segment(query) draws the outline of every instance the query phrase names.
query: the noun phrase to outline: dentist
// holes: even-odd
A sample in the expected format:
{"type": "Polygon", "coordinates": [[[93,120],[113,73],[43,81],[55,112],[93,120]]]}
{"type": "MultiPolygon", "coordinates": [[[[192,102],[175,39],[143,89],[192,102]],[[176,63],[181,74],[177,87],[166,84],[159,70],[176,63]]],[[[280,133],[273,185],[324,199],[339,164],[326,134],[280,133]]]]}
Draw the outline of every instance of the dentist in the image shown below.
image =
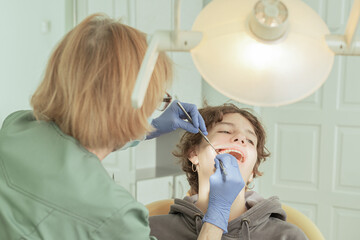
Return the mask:
{"type": "MultiPolygon", "coordinates": [[[[193,119],[194,125],[187,123],[180,109],[173,102],[161,116],[155,119],[149,124],[148,119],[161,102],[167,86],[171,83],[172,75],[171,62],[164,53],[160,54],[147,90],[143,106],[137,110],[131,107],[130,96],[147,46],[145,34],[102,15],[97,14],[88,17],[67,34],[56,47],[49,60],[42,81],[31,98],[32,111],[20,111],[13,113],[6,118],[0,131],[0,239],[124,239],[129,240],[152,239],[148,222],[148,211],[125,190],[111,179],[100,162],[112,151],[123,148],[131,141],[145,138],[150,139],[180,128],[196,133],[199,128],[206,133],[204,121],[193,104],[183,104],[193,119]]],[[[221,217],[223,210],[227,211],[243,186],[241,175],[229,156],[223,161],[228,173],[224,182],[220,169],[212,176],[210,196],[212,203],[209,207],[209,216],[201,231],[201,238],[207,239],[214,238],[220,239],[223,231],[220,227],[228,220],[221,217]],[[229,195],[228,189],[233,189],[229,195]]]]}

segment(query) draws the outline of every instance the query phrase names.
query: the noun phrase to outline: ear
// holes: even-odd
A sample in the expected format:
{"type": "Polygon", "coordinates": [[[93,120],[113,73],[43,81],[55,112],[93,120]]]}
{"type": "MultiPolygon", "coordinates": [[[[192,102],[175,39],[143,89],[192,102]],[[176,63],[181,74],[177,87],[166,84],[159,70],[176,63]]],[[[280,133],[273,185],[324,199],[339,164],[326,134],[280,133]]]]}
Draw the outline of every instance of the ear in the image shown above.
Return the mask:
{"type": "Polygon", "coordinates": [[[196,149],[193,149],[193,151],[192,149],[188,155],[189,162],[190,160],[194,165],[198,165],[199,164],[198,157],[196,149]]]}

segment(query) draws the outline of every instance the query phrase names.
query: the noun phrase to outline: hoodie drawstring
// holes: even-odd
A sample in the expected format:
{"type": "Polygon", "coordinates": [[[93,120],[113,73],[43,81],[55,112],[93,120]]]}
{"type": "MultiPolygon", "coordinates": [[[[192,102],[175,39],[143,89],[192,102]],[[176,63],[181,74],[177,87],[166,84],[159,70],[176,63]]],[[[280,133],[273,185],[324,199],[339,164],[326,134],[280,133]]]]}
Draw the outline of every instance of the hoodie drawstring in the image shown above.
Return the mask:
{"type": "Polygon", "coordinates": [[[243,237],[243,239],[248,240],[250,240],[250,235],[249,224],[249,220],[245,218],[241,221],[241,229],[243,237]]]}
{"type": "Polygon", "coordinates": [[[203,222],[202,224],[202,218],[198,215],[196,215],[195,218],[195,227],[197,235],[199,235],[200,232],[202,227],[203,222]]]}

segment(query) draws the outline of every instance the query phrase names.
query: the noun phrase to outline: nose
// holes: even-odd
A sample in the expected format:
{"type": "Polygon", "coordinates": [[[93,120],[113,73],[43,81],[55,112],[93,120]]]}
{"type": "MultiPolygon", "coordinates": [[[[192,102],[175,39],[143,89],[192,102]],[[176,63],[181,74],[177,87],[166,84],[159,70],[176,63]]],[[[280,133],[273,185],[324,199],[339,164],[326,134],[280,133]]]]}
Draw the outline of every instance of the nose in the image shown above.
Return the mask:
{"type": "Polygon", "coordinates": [[[242,144],[243,145],[247,144],[246,143],[246,137],[241,135],[242,136],[238,135],[233,138],[233,142],[238,142],[242,144]]]}

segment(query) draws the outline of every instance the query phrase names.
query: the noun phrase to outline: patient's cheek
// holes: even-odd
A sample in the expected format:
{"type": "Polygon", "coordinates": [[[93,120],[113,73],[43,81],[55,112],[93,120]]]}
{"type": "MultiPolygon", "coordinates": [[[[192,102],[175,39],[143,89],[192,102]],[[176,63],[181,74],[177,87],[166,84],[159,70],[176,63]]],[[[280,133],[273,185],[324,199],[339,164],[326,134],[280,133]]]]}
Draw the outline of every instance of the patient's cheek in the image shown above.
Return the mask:
{"type": "Polygon", "coordinates": [[[214,161],[214,160],[217,154],[213,148],[209,145],[207,145],[204,150],[206,154],[208,159],[210,159],[213,163],[214,161]]]}
{"type": "Polygon", "coordinates": [[[203,159],[202,163],[204,168],[206,169],[206,171],[209,175],[209,176],[213,174],[215,171],[216,170],[214,166],[215,165],[215,161],[214,160],[216,156],[216,153],[210,146],[205,146],[202,153],[203,159]]]}

